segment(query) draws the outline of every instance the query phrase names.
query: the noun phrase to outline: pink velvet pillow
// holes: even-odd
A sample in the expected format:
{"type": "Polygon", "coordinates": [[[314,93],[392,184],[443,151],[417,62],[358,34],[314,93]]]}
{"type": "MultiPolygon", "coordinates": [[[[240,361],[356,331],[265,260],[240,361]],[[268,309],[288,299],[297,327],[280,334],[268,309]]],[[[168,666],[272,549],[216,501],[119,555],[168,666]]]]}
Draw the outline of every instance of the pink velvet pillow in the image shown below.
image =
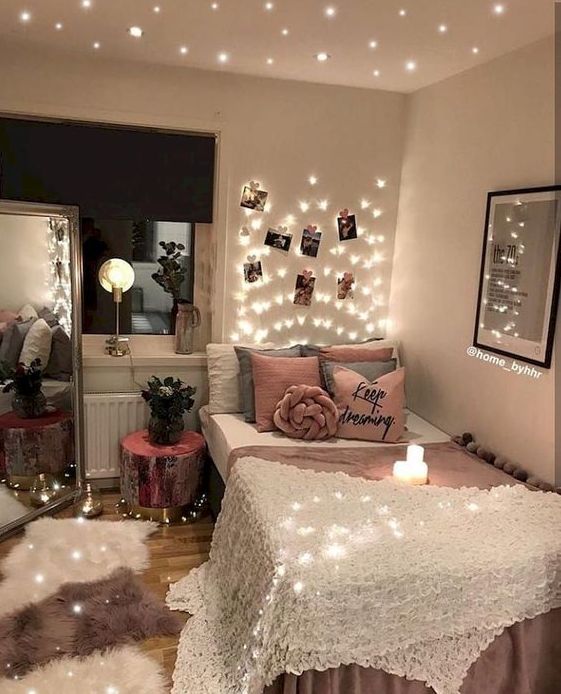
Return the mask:
{"type": "Polygon", "coordinates": [[[333,366],[333,378],[335,390],[334,399],[339,411],[339,419],[337,436],[341,438],[393,443],[399,441],[405,430],[405,416],[404,412],[405,398],[405,370],[402,368],[380,377],[373,382],[366,381],[360,374],[340,366],[333,366]]]}
{"type": "Polygon", "coordinates": [[[293,385],[288,388],[284,396],[277,405],[273,419],[276,427],[289,437],[306,440],[322,440],[334,437],[337,431],[338,413],[336,405],[325,391],[317,386],[293,385]]]}
{"type": "Polygon", "coordinates": [[[304,385],[321,387],[321,380],[319,368],[319,361],[318,357],[305,358],[293,357],[295,358],[274,357],[264,356],[258,353],[251,353],[251,359],[253,374],[255,398],[256,424],[258,432],[272,431],[276,429],[273,419],[276,407],[285,394],[287,388],[293,385],[304,385]]]}
{"type": "Polygon", "coordinates": [[[377,348],[361,346],[347,345],[333,345],[335,346],[323,347],[320,351],[320,358],[338,362],[365,362],[388,361],[392,358],[393,352],[393,348],[377,348]]]}

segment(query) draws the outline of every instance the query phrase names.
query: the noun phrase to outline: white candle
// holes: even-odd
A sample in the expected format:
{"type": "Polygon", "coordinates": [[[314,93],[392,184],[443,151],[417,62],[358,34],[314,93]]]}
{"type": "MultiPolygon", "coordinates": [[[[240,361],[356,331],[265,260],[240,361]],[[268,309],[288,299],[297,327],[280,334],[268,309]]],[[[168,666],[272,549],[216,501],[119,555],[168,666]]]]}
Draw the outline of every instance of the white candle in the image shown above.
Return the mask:
{"type": "Polygon", "coordinates": [[[393,477],[398,481],[412,485],[425,485],[428,481],[428,467],[426,463],[418,460],[414,462],[408,461],[397,461],[393,467],[393,477]]]}
{"type": "Polygon", "coordinates": [[[422,446],[413,444],[407,447],[407,462],[412,463],[424,462],[424,449],[422,446]]]}

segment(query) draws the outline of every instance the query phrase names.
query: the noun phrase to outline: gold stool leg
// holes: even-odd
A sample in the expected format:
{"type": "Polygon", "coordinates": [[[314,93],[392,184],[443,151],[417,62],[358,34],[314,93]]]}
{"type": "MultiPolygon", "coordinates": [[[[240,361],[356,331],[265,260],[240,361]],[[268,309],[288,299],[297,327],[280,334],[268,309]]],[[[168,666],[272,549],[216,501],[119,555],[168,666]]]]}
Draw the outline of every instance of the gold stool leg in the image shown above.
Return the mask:
{"type": "Polygon", "coordinates": [[[167,524],[181,522],[186,516],[185,506],[160,508],[152,508],[133,505],[128,505],[129,513],[132,517],[141,519],[154,521],[167,524]]]}

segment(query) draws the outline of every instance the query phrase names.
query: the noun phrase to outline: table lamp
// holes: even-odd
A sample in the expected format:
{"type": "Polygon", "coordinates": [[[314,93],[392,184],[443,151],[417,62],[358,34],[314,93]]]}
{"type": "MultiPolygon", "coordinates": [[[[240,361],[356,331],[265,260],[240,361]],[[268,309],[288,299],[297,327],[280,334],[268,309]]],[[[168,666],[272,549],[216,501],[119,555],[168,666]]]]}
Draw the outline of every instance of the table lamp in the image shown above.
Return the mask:
{"type": "Polygon", "coordinates": [[[99,270],[98,277],[100,283],[103,288],[112,294],[116,309],[116,326],[115,335],[107,339],[105,351],[112,356],[123,356],[130,353],[128,338],[121,337],[119,331],[120,309],[123,293],[127,291],[133,286],[135,278],[135,273],[133,267],[125,260],[118,258],[113,258],[103,263],[99,270]]]}

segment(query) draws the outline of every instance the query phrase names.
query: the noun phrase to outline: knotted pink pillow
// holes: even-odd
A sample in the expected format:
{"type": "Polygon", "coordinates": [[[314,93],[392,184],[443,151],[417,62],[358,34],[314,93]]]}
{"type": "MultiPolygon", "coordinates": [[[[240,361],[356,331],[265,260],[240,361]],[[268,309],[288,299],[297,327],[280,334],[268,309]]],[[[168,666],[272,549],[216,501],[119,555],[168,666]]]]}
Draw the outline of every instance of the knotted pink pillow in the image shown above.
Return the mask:
{"type": "Polygon", "coordinates": [[[308,440],[321,440],[333,437],[336,433],[339,413],[335,404],[324,390],[317,386],[295,385],[288,388],[284,396],[277,404],[273,419],[276,427],[288,436],[294,438],[308,440]]]}

